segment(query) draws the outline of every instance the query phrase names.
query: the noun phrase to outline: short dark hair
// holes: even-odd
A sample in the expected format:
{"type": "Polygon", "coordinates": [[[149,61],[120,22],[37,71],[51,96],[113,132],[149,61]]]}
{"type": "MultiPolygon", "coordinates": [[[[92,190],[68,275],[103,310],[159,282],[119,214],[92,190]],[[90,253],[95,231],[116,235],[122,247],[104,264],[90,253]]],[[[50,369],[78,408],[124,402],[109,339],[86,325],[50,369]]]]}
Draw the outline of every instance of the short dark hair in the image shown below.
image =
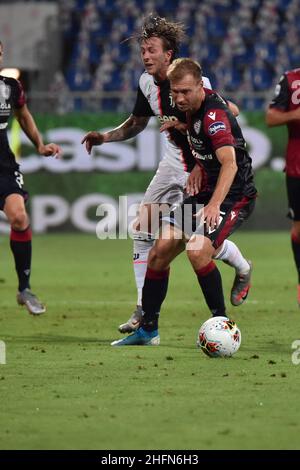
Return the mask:
{"type": "Polygon", "coordinates": [[[169,67],[167,72],[167,76],[170,81],[177,81],[183,79],[185,75],[189,74],[193,76],[197,80],[202,80],[202,69],[200,64],[196,61],[189,58],[179,58],[174,61],[169,67]]]}
{"type": "Polygon", "coordinates": [[[185,29],[183,25],[184,24],[167,21],[165,18],[153,14],[153,13],[144,19],[143,27],[138,37],[139,43],[152,37],[157,37],[161,39],[163,43],[164,51],[171,50],[172,52],[172,60],[178,55],[180,46],[182,42],[185,37],[185,29]]]}

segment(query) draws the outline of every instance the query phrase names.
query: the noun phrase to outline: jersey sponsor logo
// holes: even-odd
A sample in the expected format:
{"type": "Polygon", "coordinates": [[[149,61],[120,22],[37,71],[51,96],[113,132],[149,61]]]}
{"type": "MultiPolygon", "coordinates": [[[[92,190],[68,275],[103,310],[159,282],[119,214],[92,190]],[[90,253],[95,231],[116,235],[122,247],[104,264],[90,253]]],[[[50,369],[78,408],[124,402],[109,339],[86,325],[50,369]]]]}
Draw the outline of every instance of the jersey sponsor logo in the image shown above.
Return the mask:
{"type": "Polygon", "coordinates": [[[157,117],[160,123],[162,124],[169,121],[177,121],[177,120],[176,116],[172,116],[162,115],[163,116],[158,115],[157,117]]]}
{"type": "Polygon", "coordinates": [[[197,121],[193,124],[194,129],[197,134],[200,132],[201,126],[201,121],[199,120],[197,121]]]}
{"type": "Polygon", "coordinates": [[[211,160],[213,159],[213,155],[211,154],[206,154],[204,155],[197,152],[196,150],[192,149],[192,153],[195,159],[206,161],[207,160],[211,160]]]}
{"type": "Polygon", "coordinates": [[[208,117],[213,120],[217,119],[216,118],[216,112],[210,112],[209,114],[208,112],[208,117]]]}
{"type": "Polygon", "coordinates": [[[5,110],[3,111],[11,110],[11,106],[8,102],[8,104],[4,103],[0,103],[0,110],[5,110]]]}
{"type": "Polygon", "coordinates": [[[218,121],[211,124],[208,129],[208,133],[211,135],[215,135],[217,132],[226,130],[226,126],[224,122],[218,121]]]}

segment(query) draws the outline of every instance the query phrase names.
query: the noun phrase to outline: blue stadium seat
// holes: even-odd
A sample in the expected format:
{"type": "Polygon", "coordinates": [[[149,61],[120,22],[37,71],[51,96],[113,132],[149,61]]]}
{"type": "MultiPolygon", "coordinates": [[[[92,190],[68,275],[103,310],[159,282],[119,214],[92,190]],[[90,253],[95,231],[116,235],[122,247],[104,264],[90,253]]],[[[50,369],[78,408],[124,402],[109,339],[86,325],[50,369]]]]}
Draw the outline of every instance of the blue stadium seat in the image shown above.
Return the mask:
{"type": "MultiPolygon", "coordinates": [[[[185,23],[188,41],[181,46],[180,56],[191,56],[197,53],[197,47],[192,47],[194,41],[200,41],[199,58],[206,75],[213,77],[214,85],[228,91],[238,91],[243,85],[242,78],[246,70],[250,73],[254,89],[258,91],[267,91],[275,83],[278,68],[286,69],[300,66],[300,47],[297,41],[291,40],[291,29],[298,38],[300,27],[300,10],[294,0],[275,0],[271,6],[269,0],[253,0],[247,3],[241,0],[221,1],[217,0],[198,2],[194,0],[184,3],[179,0],[155,0],[155,12],[175,21],[186,15],[185,23]],[[269,31],[264,25],[268,20],[269,12],[274,20],[269,31]],[[217,65],[226,63],[224,70],[216,70],[217,65]],[[262,63],[258,67],[256,59],[261,59],[262,63]],[[202,17],[196,15],[201,11],[202,17]],[[204,30],[199,34],[200,27],[204,30]],[[233,46],[228,48],[228,43],[233,46]]],[[[123,74],[132,62],[133,49],[130,42],[123,43],[122,40],[133,35],[140,26],[140,21],[149,5],[141,3],[137,0],[129,0],[120,13],[120,1],[112,0],[94,1],[99,17],[99,26],[97,30],[88,31],[88,63],[84,68],[80,62],[82,53],[82,30],[90,27],[84,20],[89,3],[85,0],[76,0],[74,11],[62,16],[62,28],[64,40],[63,68],[71,90],[88,90],[92,85],[96,69],[101,63],[102,54],[108,50],[112,52],[112,62],[118,69],[114,70],[103,88],[108,91],[121,91],[123,87],[123,74]],[[116,31],[121,31],[120,39],[116,39],[116,31]]],[[[133,65],[134,70],[129,70],[130,80],[134,89],[136,87],[140,71],[138,65],[133,65]]],[[[244,100],[248,107],[255,108],[261,104],[261,100],[244,100]]],[[[102,101],[107,109],[111,106],[111,101],[102,101]]]]}

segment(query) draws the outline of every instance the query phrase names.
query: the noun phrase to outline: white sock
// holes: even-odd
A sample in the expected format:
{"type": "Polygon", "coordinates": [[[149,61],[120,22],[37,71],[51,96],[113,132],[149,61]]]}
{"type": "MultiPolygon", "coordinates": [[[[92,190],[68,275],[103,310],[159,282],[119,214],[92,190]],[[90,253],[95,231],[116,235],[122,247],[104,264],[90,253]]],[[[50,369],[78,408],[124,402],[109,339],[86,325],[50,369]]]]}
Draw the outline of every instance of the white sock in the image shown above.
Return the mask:
{"type": "Polygon", "coordinates": [[[134,247],[133,263],[135,279],[137,290],[138,297],[137,298],[137,305],[142,305],[142,291],[144,284],[145,277],[147,268],[147,263],[149,252],[154,244],[154,240],[134,240],[133,249],[134,247]]]}
{"type": "Polygon", "coordinates": [[[221,250],[214,258],[221,260],[235,269],[238,274],[243,275],[248,274],[250,268],[248,261],[244,258],[239,249],[233,242],[229,240],[224,240],[221,250]]]}

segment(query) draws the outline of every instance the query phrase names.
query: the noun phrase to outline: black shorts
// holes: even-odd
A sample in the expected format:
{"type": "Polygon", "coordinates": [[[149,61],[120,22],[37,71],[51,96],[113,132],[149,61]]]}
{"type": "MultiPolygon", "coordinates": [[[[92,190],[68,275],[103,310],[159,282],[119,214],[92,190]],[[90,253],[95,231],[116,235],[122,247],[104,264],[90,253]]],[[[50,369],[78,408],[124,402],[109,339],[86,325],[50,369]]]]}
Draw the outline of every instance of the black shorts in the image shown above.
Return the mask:
{"type": "Polygon", "coordinates": [[[286,181],[288,201],[289,206],[288,215],[289,218],[295,221],[300,221],[300,178],[290,177],[291,176],[286,176],[286,181]]]}
{"type": "Polygon", "coordinates": [[[220,208],[220,215],[219,224],[216,229],[207,229],[204,221],[204,225],[197,219],[193,216],[198,212],[201,207],[207,205],[209,201],[207,197],[203,198],[199,195],[196,197],[190,197],[186,198],[182,205],[174,210],[169,217],[163,217],[163,221],[169,223],[174,226],[180,227],[184,234],[189,238],[194,234],[201,234],[211,240],[214,247],[217,248],[222,245],[223,241],[231,235],[251,214],[255,206],[255,198],[242,197],[241,200],[233,201],[229,199],[225,199],[220,208]]]}
{"type": "Polygon", "coordinates": [[[25,203],[28,198],[28,192],[23,189],[23,184],[24,184],[22,172],[14,170],[8,173],[0,173],[0,210],[3,210],[7,196],[14,194],[19,194],[23,196],[25,201],[25,203]]]}

